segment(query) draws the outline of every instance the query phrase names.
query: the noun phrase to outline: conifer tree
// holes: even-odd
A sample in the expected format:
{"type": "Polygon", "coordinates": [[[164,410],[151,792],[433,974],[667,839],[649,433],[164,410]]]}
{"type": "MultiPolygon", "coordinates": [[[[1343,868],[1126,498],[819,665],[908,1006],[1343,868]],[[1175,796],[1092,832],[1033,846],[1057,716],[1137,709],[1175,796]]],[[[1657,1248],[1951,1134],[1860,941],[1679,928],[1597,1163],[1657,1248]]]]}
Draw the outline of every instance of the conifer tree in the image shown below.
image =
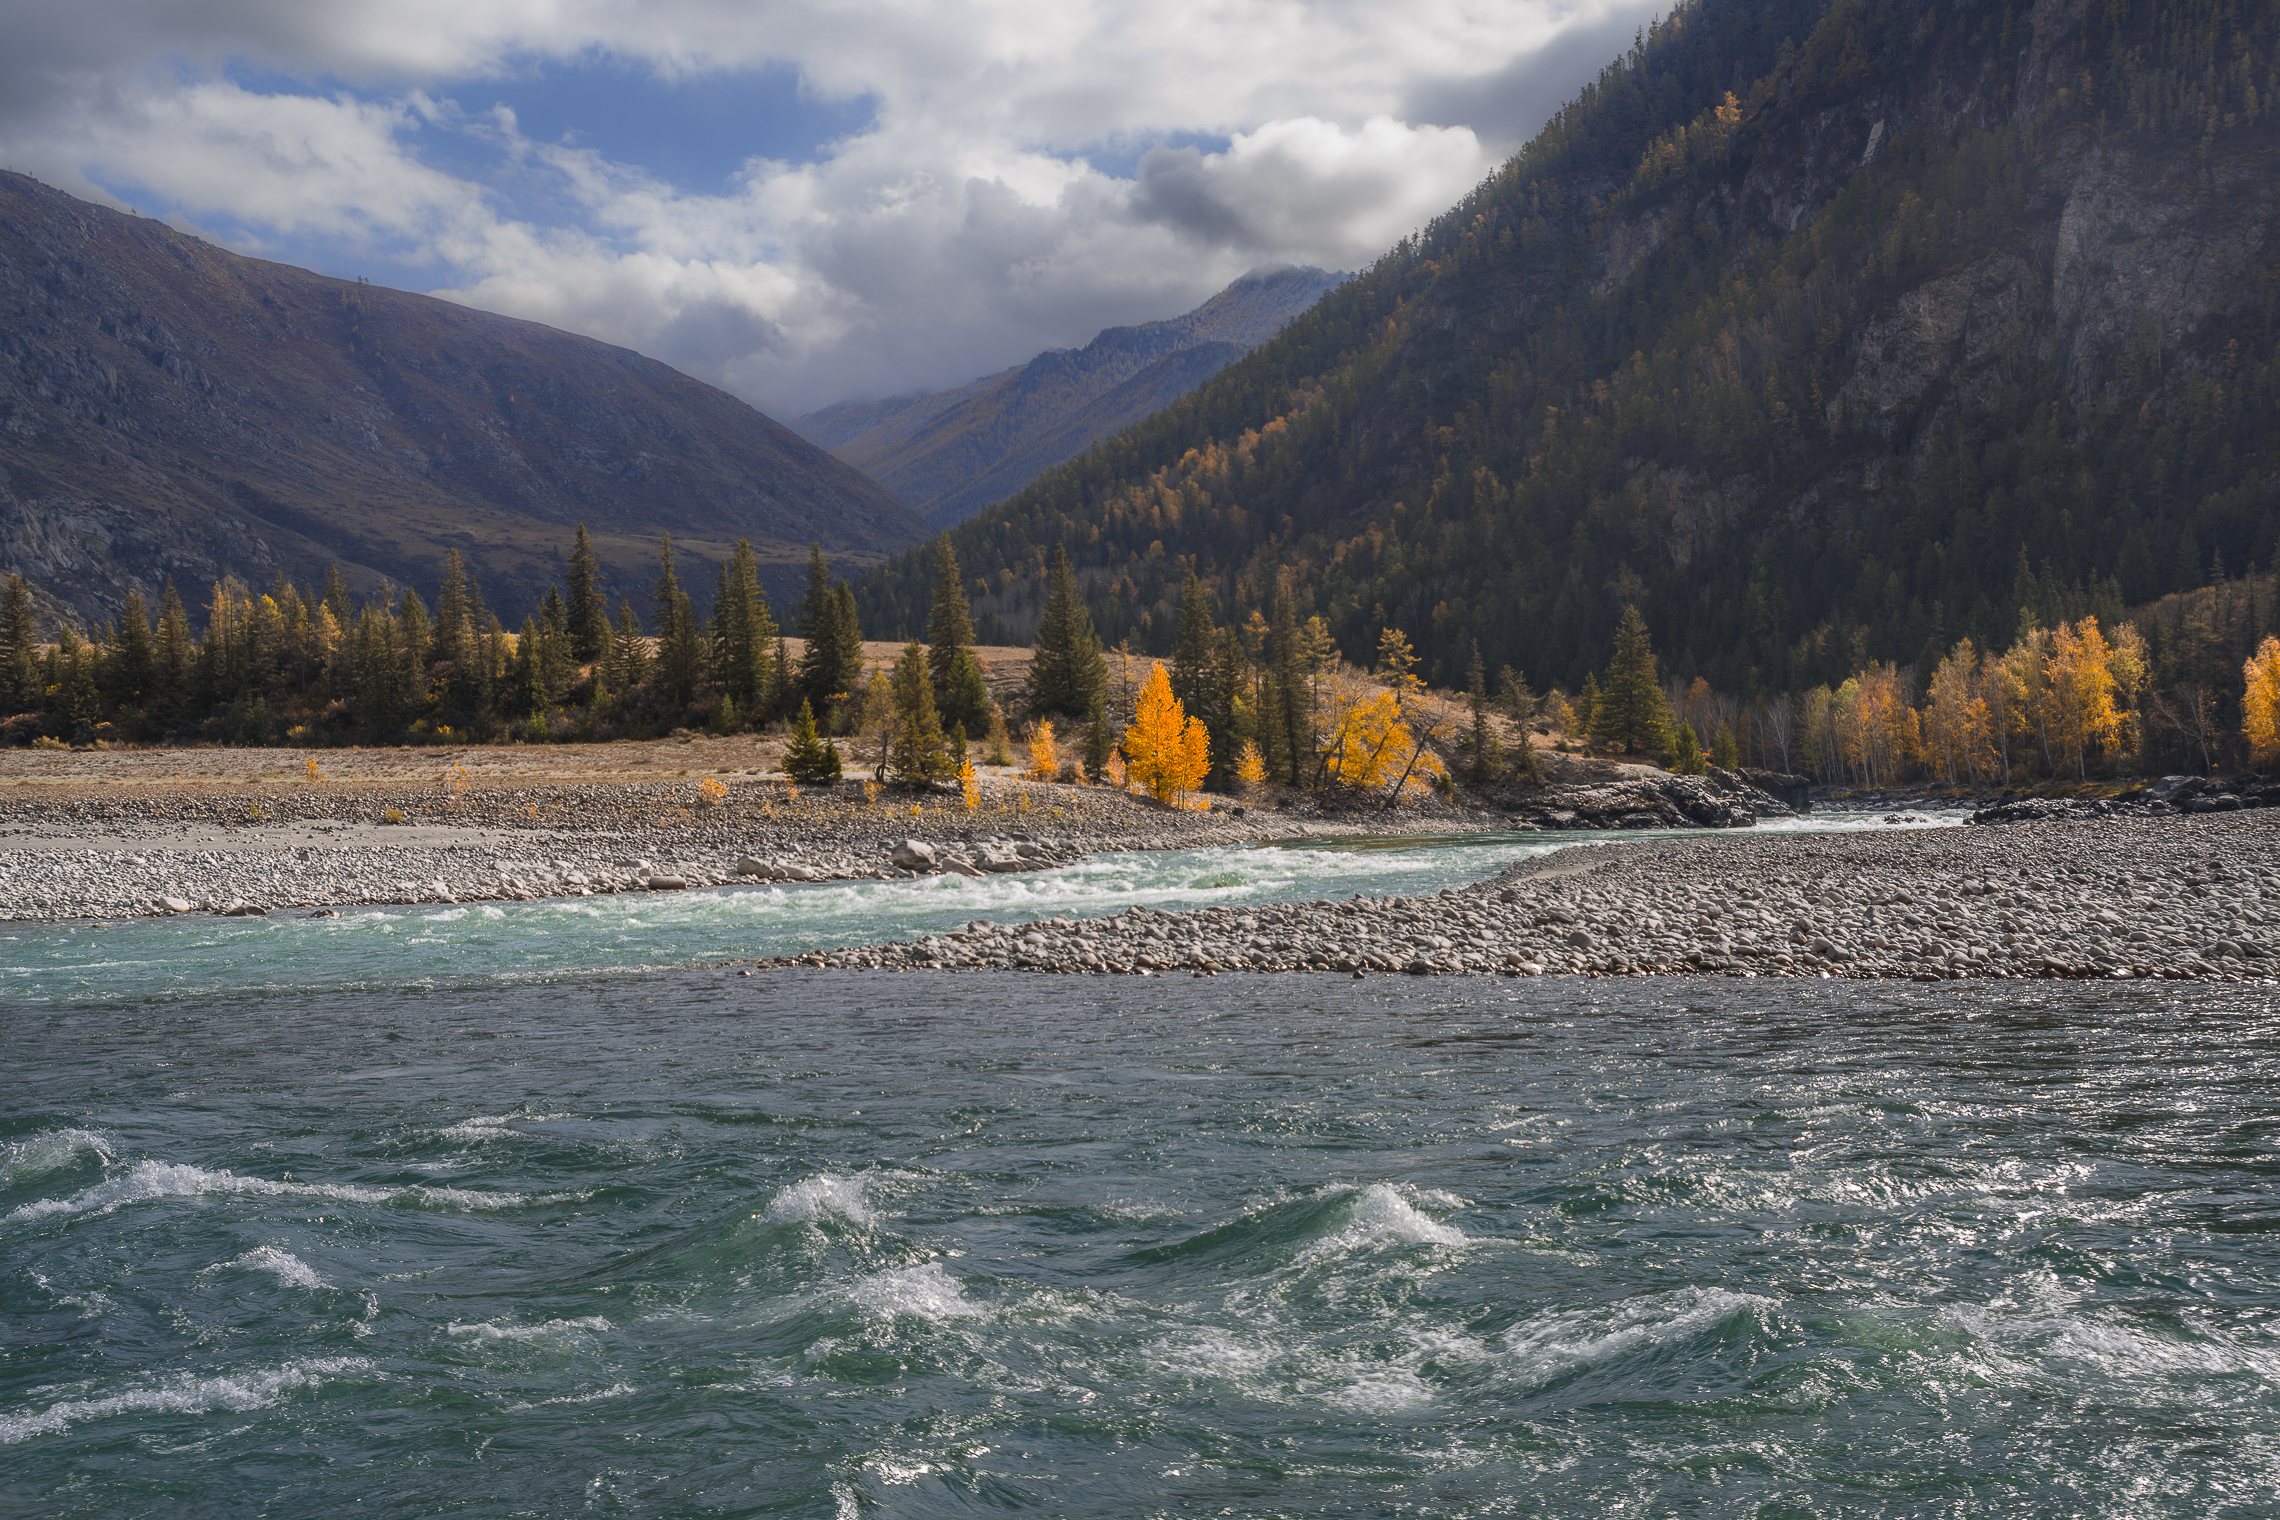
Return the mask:
{"type": "Polygon", "coordinates": [[[1711,763],[1721,769],[1730,771],[1738,769],[1740,762],[1738,742],[1730,723],[1721,721],[1714,735],[1711,748],[1711,763]]]}
{"type": "MultiPolygon", "coordinates": [[[[444,573],[433,621],[428,658],[431,665],[446,665],[452,669],[443,673],[445,681],[467,674],[461,669],[471,661],[480,624],[475,621],[475,601],[462,556],[456,548],[447,550],[444,573]]],[[[450,696],[457,696],[456,686],[450,696]]]]}
{"type": "Polygon", "coordinates": [[[756,558],[747,539],[740,539],[730,558],[719,569],[713,607],[711,635],[713,673],[729,697],[747,714],[764,709],[768,696],[776,628],[759,581],[756,558]]]}
{"type": "Polygon", "coordinates": [[[669,532],[661,536],[661,570],[654,597],[659,629],[656,664],[658,683],[669,721],[677,723],[695,693],[702,666],[701,632],[693,603],[678,581],[669,532]]]}
{"type": "Polygon", "coordinates": [[[354,622],[354,609],[351,597],[338,563],[328,565],[320,604],[332,612],[338,626],[346,630],[354,622]]]}
{"type": "Polygon", "coordinates": [[[893,779],[904,785],[925,788],[952,776],[956,768],[946,749],[925,649],[915,641],[907,645],[894,670],[892,681],[896,728],[892,762],[893,779]]]}
{"type": "Polygon", "coordinates": [[[1011,740],[1002,708],[993,702],[989,710],[985,756],[986,763],[1002,767],[1012,765],[1011,740]]]}
{"type": "Polygon", "coordinates": [[[538,624],[542,639],[544,701],[550,706],[563,702],[569,694],[575,675],[574,637],[570,632],[567,607],[557,588],[550,585],[539,614],[538,624]]]}
{"type": "Polygon", "coordinates": [[[649,671],[649,651],[638,614],[630,600],[621,601],[619,622],[613,642],[612,685],[622,696],[629,695],[647,680],[649,671]]]}
{"type": "Polygon", "coordinates": [[[1623,751],[1660,752],[1669,742],[1669,717],[1644,619],[1635,603],[1625,608],[1618,627],[1613,656],[1594,703],[1591,730],[1593,737],[1623,751]]]}
{"type": "Polygon", "coordinates": [[[1219,639],[1208,595],[1192,568],[1184,576],[1170,674],[1171,690],[1189,712],[1200,716],[1209,705],[1219,639]]]}
{"type": "Polygon", "coordinates": [[[986,721],[989,700],[982,669],[972,647],[974,637],[969,603],[963,588],[959,567],[947,534],[936,540],[934,563],[934,599],[928,622],[928,663],[938,705],[945,723],[978,725],[986,721]]]}
{"type": "Polygon", "coordinates": [[[121,617],[109,644],[105,668],[106,697],[116,705],[140,707],[151,688],[154,659],[153,635],[140,589],[130,586],[125,594],[121,617]]]}
{"type": "Polygon", "coordinates": [[[1028,685],[1030,708],[1036,714],[1089,715],[1094,697],[1106,694],[1107,668],[1089,611],[1079,594],[1072,564],[1065,546],[1059,546],[1051,563],[1048,596],[1035,639],[1028,685]]]}
{"type": "Polygon", "coordinates": [[[1600,698],[1599,684],[1596,672],[1588,672],[1572,709],[1574,723],[1572,737],[1588,741],[1594,730],[1600,698]]]}
{"type": "Polygon", "coordinates": [[[32,706],[36,691],[38,644],[36,621],[29,589],[21,574],[11,574],[0,602],[0,697],[4,697],[9,714],[32,706]]]}
{"type": "Polygon", "coordinates": [[[404,710],[404,721],[409,722],[425,714],[432,700],[431,679],[432,625],[425,605],[411,587],[405,587],[394,619],[396,639],[395,654],[401,670],[401,698],[404,710]]]}
{"type": "Polygon", "coordinates": [[[819,545],[812,543],[799,629],[806,644],[799,665],[799,686],[811,706],[828,714],[830,702],[855,698],[861,670],[860,632],[854,621],[850,597],[843,597],[844,584],[834,589],[819,545]]]}
{"type": "Polygon", "coordinates": [[[1286,572],[1278,578],[1277,594],[1269,644],[1275,715],[1278,720],[1277,744],[1284,762],[1284,777],[1290,785],[1303,785],[1314,758],[1314,714],[1309,674],[1309,642],[1298,621],[1290,575],[1286,572]]]}
{"type": "Polygon", "coordinates": [[[542,718],[549,709],[546,676],[546,657],[543,632],[536,617],[526,615],[518,637],[511,680],[514,707],[518,715],[529,718],[542,718]]]}
{"type": "Polygon", "coordinates": [[[568,625],[572,641],[571,657],[581,665],[601,658],[611,634],[606,598],[602,589],[600,568],[591,548],[585,525],[581,523],[576,528],[566,573],[568,625]]]}
{"type": "Polygon", "coordinates": [[[195,657],[187,611],[171,579],[162,584],[160,612],[154,644],[152,719],[161,727],[169,730],[181,724],[195,657]]]}
{"type": "Polygon", "coordinates": [[[790,736],[784,760],[785,771],[794,782],[805,785],[833,785],[842,778],[841,758],[835,746],[819,739],[812,705],[804,699],[791,725],[790,736]]]}
{"type": "Polygon", "coordinates": [[[1695,731],[1689,723],[1680,723],[1671,742],[1671,758],[1670,769],[1675,775],[1702,775],[1706,768],[1695,731]]]}
{"type": "Polygon", "coordinates": [[[1504,776],[1505,759],[1502,745],[1488,719],[1489,704],[1485,667],[1477,641],[1473,644],[1468,674],[1468,700],[1471,722],[1471,765],[1473,780],[1482,783],[1494,782],[1504,776]]]}
{"type": "Polygon", "coordinates": [[[861,679],[864,659],[862,647],[863,640],[857,605],[851,586],[843,579],[836,587],[837,621],[836,645],[842,689],[853,691],[861,679]]]}
{"type": "Polygon", "coordinates": [[[1105,697],[1096,697],[1085,734],[1083,760],[1086,778],[1095,784],[1100,784],[1106,779],[1108,763],[1115,750],[1115,738],[1108,719],[1105,697]]]}

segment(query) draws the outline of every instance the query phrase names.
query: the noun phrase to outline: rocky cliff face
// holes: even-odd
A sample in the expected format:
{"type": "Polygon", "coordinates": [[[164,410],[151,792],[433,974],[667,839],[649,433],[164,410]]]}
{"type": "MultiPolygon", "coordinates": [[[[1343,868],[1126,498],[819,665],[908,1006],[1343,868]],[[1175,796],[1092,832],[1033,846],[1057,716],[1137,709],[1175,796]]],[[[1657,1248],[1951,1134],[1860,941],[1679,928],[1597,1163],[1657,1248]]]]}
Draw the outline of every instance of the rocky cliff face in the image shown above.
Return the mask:
{"type": "Polygon", "coordinates": [[[811,539],[853,568],[920,541],[927,526],[874,482],[739,401],[640,355],[534,324],[230,254],[159,224],[91,206],[16,174],[0,175],[0,572],[20,572],[82,622],[112,615],[129,583],[149,593],[167,576],[193,601],[224,570],[260,584],[283,572],[306,582],[337,561],[360,590],[384,579],[432,589],[446,548],[460,549],[497,605],[519,609],[556,576],[574,525],[587,523],[615,592],[645,603],[662,531],[690,555],[685,579],[749,536],[780,592],[791,592],[811,539]]]}

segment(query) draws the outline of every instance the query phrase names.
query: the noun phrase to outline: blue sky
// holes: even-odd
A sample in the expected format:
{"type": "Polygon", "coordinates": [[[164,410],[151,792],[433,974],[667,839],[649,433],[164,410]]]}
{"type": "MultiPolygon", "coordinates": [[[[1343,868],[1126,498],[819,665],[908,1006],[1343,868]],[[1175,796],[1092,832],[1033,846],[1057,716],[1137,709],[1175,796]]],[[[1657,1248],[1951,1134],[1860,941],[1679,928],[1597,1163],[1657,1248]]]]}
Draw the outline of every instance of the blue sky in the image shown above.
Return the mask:
{"type": "Polygon", "coordinates": [[[1469,189],[1652,17],[1654,7],[1600,0],[1409,0],[1401,5],[1269,0],[1138,6],[1101,0],[874,0],[753,4],[725,0],[98,0],[13,13],[0,75],[0,156],[64,189],[159,216],[237,250],[442,296],[641,348],[786,417],[838,399],[954,384],[1116,324],[1177,314],[1262,263],[1356,268],[1469,189]]]}

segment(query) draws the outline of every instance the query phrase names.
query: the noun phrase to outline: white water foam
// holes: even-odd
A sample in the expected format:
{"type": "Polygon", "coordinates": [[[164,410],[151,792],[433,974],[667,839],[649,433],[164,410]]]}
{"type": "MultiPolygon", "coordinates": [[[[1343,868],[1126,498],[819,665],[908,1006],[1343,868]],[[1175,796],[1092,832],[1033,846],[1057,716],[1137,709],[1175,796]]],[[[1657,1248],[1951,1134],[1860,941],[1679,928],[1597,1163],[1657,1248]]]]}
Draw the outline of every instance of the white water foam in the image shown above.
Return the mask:
{"type": "Polygon", "coordinates": [[[97,1398],[62,1401],[43,1410],[15,1415],[0,1415],[0,1445],[61,1432],[78,1423],[125,1413],[202,1413],[217,1409],[243,1413],[269,1405],[293,1390],[318,1386],[327,1379],[372,1369],[373,1363],[361,1358],[327,1358],[294,1362],[263,1372],[198,1378],[185,1376],[166,1383],[97,1398]]]}
{"type": "Polygon", "coordinates": [[[822,1174],[794,1183],[780,1191],[770,1205],[764,1218],[776,1222],[818,1223],[827,1216],[835,1216],[865,1229],[877,1229],[879,1219],[868,1203],[867,1190],[871,1179],[868,1174],[845,1178],[822,1174]]]}
{"type": "Polygon", "coordinates": [[[106,1164],[118,1159],[108,1139],[97,1132],[71,1127],[39,1132],[0,1148],[0,1187],[67,1168],[88,1157],[106,1164]]]}
{"type": "Polygon", "coordinates": [[[1346,1223],[1341,1229],[1314,1242],[1299,1258],[1302,1263],[1325,1255],[1342,1254],[1377,1244],[1464,1246],[1472,1242],[1461,1229],[1440,1223],[1421,1211],[1411,1200],[1448,1208],[1462,1205],[1450,1195],[1433,1192],[1403,1194],[1403,1190],[1386,1183],[1372,1183],[1355,1191],[1346,1223]]]}
{"type": "Polygon", "coordinates": [[[939,1262],[928,1262],[918,1266],[879,1272],[852,1284],[848,1295],[854,1302],[887,1319],[908,1315],[939,1323],[954,1319],[987,1316],[988,1309],[965,1298],[961,1284],[944,1271],[939,1262]]]}
{"type": "Polygon", "coordinates": [[[291,1253],[274,1246],[264,1245],[227,1262],[217,1263],[201,1270],[201,1276],[232,1268],[262,1271],[272,1274],[287,1287],[306,1289],[326,1289],[330,1287],[309,1265],[291,1253]]]}
{"type": "Polygon", "coordinates": [[[598,1315],[574,1319],[551,1319],[539,1325],[504,1325],[494,1322],[448,1323],[447,1334],[457,1337],[470,1337],[483,1341],[505,1340],[522,1341],[575,1332],[604,1332],[613,1328],[608,1320],[598,1315]]]}
{"type": "Polygon", "coordinates": [[[560,1120],[571,1116],[562,1114],[477,1115],[442,1128],[435,1132],[442,1138],[470,1142],[479,1142],[520,1137],[523,1132],[513,1127],[519,1123],[535,1123],[560,1120]]]}
{"type": "Polygon", "coordinates": [[[1990,1361],[2004,1366],[2023,1382],[2055,1374],[2060,1363],[2088,1367],[2125,1384],[2140,1384],[2152,1377],[2194,1381],[2225,1375],[2248,1376],[2268,1386],[2280,1385],[2280,1350],[2247,1344],[2230,1335],[2202,1332],[2205,1338],[2188,1340],[2154,1330],[2062,1312],[2009,1313],[1976,1304],[1944,1307],[1942,1317],[1975,1338],[1990,1361]]]}
{"type": "Polygon", "coordinates": [[[1688,1287],[1674,1292],[1641,1296],[1606,1307],[1550,1313],[1506,1331],[1504,1345],[1531,1378],[1544,1379],[1615,1358],[1643,1346],[1662,1345],[1687,1339],[1741,1312],[1774,1310],[1775,1301],[1761,1296],[1724,1290],[1688,1287]]]}
{"type": "Polygon", "coordinates": [[[327,1198],[344,1202],[382,1204],[404,1199],[479,1210],[511,1208],[534,1200],[525,1195],[507,1193],[489,1194],[460,1189],[420,1186],[386,1189],[344,1184],[316,1184],[273,1180],[183,1164],[145,1160],[124,1175],[93,1186],[71,1198],[37,1200],[14,1209],[0,1223],[20,1223],[60,1214],[107,1214],[125,1205],[168,1198],[231,1194],[327,1198]]]}
{"type": "Polygon", "coordinates": [[[638,1391],[633,1384],[619,1382],[608,1387],[581,1394],[567,1395],[539,1400],[534,1403],[520,1402],[506,1406],[510,1412],[519,1412],[541,1407],[565,1405],[578,1405],[626,1396],[638,1391]]]}

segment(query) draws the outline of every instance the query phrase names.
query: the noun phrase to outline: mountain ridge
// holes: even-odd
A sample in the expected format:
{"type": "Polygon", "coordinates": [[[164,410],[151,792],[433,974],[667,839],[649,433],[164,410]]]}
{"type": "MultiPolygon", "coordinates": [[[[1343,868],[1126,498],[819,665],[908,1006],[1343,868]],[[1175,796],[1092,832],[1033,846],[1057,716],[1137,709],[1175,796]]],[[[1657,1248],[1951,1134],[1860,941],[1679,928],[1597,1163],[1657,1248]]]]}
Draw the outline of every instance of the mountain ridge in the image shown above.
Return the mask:
{"type": "Polygon", "coordinates": [[[841,563],[859,567],[925,539],[928,527],[882,487],[736,399],[629,349],[439,300],[238,256],[156,222],[110,211],[13,173],[0,175],[0,572],[20,572],[83,623],[113,615],[129,582],[149,593],[166,576],[192,589],[228,571],[262,586],[280,574],[311,584],[336,560],[359,591],[385,579],[431,591],[454,547],[502,605],[524,606],[556,577],[575,524],[587,522],[612,595],[647,604],[659,534],[672,532],[689,576],[751,537],[777,599],[795,597],[809,541],[820,539],[841,563]]]}
{"type": "MultiPolygon", "coordinates": [[[[1409,631],[1437,681],[1459,680],[1470,651],[1571,685],[1600,660],[1623,605],[1643,605],[1672,670],[1746,692],[1841,680],[1864,659],[1905,660],[1959,634],[2006,644],[2023,610],[2050,620],[2207,581],[2216,565],[2269,562],[2275,550],[2275,251],[2275,15],[2209,3],[1904,5],[1884,0],[1688,0],[1463,202],[1188,397],[1078,456],[952,534],[960,562],[984,581],[974,614],[1012,637],[1034,622],[1052,547],[1070,548],[1105,638],[1167,650],[1181,577],[1192,565],[1225,609],[1266,607],[1286,571],[1299,616],[1322,614],[1349,656],[1367,652],[1385,625],[1409,631]]],[[[898,560],[858,587],[870,625],[892,630],[915,617],[922,567],[898,560]]]]}
{"type": "Polygon", "coordinates": [[[1082,348],[1047,350],[1026,362],[944,391],[836,404],[792,421],[793,429],[874,477],[939,526],[950,526],[1015,491],[1099,438],[1157,411],[1259,344],[1346,276],[1293,265],[1249,272],[1190,312],[1153,322],[1104,329],[1082,348]]]}

